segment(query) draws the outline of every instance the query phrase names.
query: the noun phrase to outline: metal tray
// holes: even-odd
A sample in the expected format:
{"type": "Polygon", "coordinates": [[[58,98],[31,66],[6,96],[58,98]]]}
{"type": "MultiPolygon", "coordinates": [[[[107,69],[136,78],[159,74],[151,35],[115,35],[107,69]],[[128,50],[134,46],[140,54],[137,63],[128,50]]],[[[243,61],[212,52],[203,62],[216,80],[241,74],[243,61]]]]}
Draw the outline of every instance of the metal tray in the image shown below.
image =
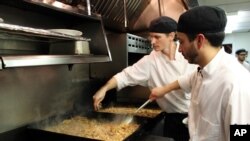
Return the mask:
{"type": "MultiPolygon", "coordinates": [[[[53,132],[43,130],[43,126],[46,125],[51,124],[62,121],[63,119],[67,119],[73,116],[77,116],[74,114],[68,114],[61,116],[57,116],[51,117],[45,120],[28,125],[27,130],[29,140],[44,141],[44,140],[48,141],[53,140],[53,141],[57,140],[64,141],[80,141],[97,140],[95,139],[75,136],[53,132]]],[[[147,134],[154,126],[158,121],[164,117],[163,113],[159,114],[159,115],[152,119],[152,118],[139,117],[135,116],[134,121],[139,124],[139,128],[129,136],[123,140],[127,141],[138,140],[147,134]]],[[[100,120],[106,119],[104,120],[112,121],[118,117],[122,118],[125,116],[121,114],[103,113],[94,112],[90,112],[86,114],[80,114],[80,116],[88,117],[88,118],[100,120]]]]}

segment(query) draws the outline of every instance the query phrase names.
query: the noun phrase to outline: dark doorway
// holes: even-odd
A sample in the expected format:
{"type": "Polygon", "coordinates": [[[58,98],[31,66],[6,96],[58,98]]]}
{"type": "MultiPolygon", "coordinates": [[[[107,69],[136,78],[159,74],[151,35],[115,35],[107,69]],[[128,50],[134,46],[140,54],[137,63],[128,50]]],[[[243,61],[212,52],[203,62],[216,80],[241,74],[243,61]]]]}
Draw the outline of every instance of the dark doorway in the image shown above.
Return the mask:
{"type": "Polygon", "coordinates": [[[230,53],[228,54],[232,54],[232,44],[223,44],[223,46],[225,50],[225,52],[230,53]]]}

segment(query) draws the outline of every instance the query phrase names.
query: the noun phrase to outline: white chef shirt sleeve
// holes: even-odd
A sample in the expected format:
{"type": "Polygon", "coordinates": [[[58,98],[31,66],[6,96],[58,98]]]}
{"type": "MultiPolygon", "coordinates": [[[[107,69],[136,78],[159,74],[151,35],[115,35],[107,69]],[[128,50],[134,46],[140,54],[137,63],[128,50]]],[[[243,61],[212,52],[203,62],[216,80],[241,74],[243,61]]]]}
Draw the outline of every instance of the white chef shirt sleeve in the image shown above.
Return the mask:
{"type": "Polygon", "coordinates": [[[195,74],[196,76],[197,71],[194,71],[193,73],[180,76],[178,79],[178,82],[182,90],[183,90],[188,93],[192,92],[191,91],[192,85],[192,79],[194,76],[195,74]]]}
{"type": "Polygon", "coordinates": [[[233,82],[238,84],[233,84],[234,85],[233,89],[224,92],[227,96],[231,96],[229,98],[227,107],[225,113],[224,123],[225,127],[224,127],[226,131],[225,132],[227,138],[229,139],[230,137],[230,133],[228,125],[236,125],[234,124],[243,125],[249,125],[250,123],[250,114],[249,105],[250,97],[248,85],[247,81],[243,82],[239,82],[242,83],[240,84],[237,82],[233,82]],[[240,88],[239,85],[241,86],[240,88]]]}
{"type": "Polygon", "coordinates": [[[250,64],[248,64],[248,70],[250,73],[250,64]]]}
{"type": "Polygon", "coordinates": [[[144,56],[144,57],[134,64],[133,65],[126,68],[122,71],[118,73],[114,76],[117,81],[117,90],[119,90],[127,86],[134,86],[136,85],[147,86],[147,82],[150,74],[149,75],[150,69],[150,59],[148,56],[144,56]]]}
{"type": "Polygon", "coordinates": [[[237,87],[233,89],[233,91],[231,95],[230,102],[229,102],[231,106],[231,124],[250,124],[250,115],[249,106],[250,96],[248,87],[247,85],[249,84],[239,84],[241,85],[241,89],[238,89],[237,87]]]}

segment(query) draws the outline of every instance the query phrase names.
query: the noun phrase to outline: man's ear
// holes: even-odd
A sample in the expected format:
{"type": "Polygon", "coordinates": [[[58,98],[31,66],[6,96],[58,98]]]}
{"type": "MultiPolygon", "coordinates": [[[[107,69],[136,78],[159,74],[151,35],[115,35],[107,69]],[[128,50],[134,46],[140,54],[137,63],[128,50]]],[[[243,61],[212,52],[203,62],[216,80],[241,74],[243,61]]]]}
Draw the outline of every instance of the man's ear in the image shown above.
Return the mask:
{"type": "Polygon", "coordinates": [[[169,36],[171,36],[171,39],[174,40],[175,38],[176,33],[175,32],[171,32],[170,31],[169,36]]]}
{"type": "Polygon", "coordinates": [[[202,34],[199,34],[196,36],[198,49],[199,49],[203,46],[205,38],[206,37],[202,34]]]}

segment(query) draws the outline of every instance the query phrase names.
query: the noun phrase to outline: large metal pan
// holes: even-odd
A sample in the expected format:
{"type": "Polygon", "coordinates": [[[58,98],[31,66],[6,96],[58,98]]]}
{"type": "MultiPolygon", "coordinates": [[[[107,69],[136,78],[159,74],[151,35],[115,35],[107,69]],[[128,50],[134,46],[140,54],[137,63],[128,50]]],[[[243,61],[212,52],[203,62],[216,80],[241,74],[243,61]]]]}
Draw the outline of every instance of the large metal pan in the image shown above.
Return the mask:
{"type": "MultiPolygon", "coordinates": [[[[52,117],[46,120],[40,122],[34,123],[28,126],[28,136],[29,136],[31,140],[42,141],[47,140],[51,140],[70,141],[79,141],[92,140],[96,140],[96,139],[81,137],[64,134],[57,133],[43,130],[44,126],[50,124],[55,124],[63,120],[71,117],[76,115],[65,115],[58,117],[59,116],[52,117]]],[[[134,122],[138,123],[140,125],[138,129],[136,131],[126,138],[124,140],[128,141],[133,140],[138,140],[149,131],[152,129],[156,122],[161,121],[159,120],[163,118],[163,116],[161,113],[160,115],[152,119],[152,118],[139,117],[135,116],[134,118],[134,122]]],[[[110,121],[110,122],[115,120],[118,118],[122,118],[125,116],[121,114],[103,113],[93,112],[89,112],[89,113],[81,115],[79,116],[84,116],[93,119],[110,121]]]]}
{"type": "Polygon", "coordinates": [[[138,111],[139,111],[143,108],[148,104],[153,101],[149,99],[150,100],[148,100],[144,103],[138,108],[137,109],[133,114],[134,115],[128,115],[127,116],[125,119],[123,119],[122,123],[129,124],[132,122],[133,122],[133,120],[134,116],[132,116],[135,115],[138,111]]]}

